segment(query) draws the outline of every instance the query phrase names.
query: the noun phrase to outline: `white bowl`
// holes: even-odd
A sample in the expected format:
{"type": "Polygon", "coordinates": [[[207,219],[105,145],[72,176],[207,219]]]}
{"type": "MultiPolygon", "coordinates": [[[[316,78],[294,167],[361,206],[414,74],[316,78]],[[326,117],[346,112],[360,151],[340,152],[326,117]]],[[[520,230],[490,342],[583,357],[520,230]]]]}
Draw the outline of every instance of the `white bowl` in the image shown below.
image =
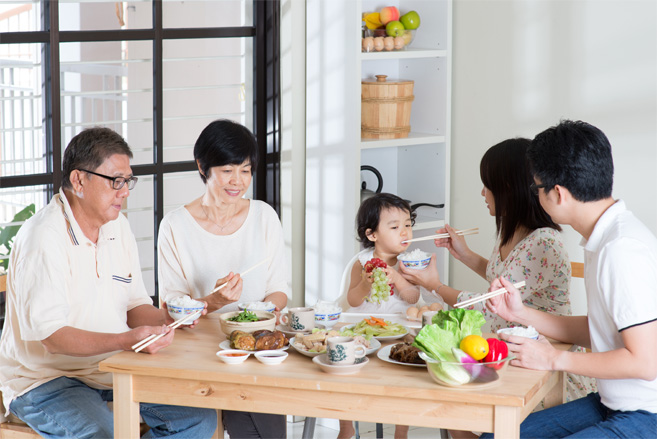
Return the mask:
{"type": "MultiPolygon", "coordinates": [[[[250,306],[253,302],[251,303],[240,303],[238,304],[238,308],[243,311],[243,310],[254,311],[258,310],[259,311],[264,311],[273,313],[275,310],[275,305],[270,306],[266,308],[262,308],[250,306]]],[[[266,303],[264,302],[256,302],[259,303],[266,303]]]]}
{"type": "Polygon", "coordinates": [[[512,335],[524,337],[536,340],[539,338],[539,333],[532,327],[527,328],[519,326],[521,327],[503,328],[498,330],[497,333],[499,334],[504,333],[508,335],[512,335]]]}
{"type": "Polygon", "coordinates": [[[338,307],[337,311],[331,312],[329,313],[315,312],[315,319],[316,323],[320,323],[327,328],[330,328],[338,322],[341,315],[342,309],[338,307]]]}
{"type": "Polygon", "coordinates": [[[401,263],[407,268],[414,269],[419,269],[417,270],[425,269],[429,264],[431,259],[430,255],[429,257],[424,259],[418,260],[400,260],[401,263]]]}
{"type": "Polygon", "coordinates": [[[261,363],[269,365],[276,365],[281,363],[288,357],[288,353],[284,351],[257,351],[254,355],[261,363]]]}
{"type": "Polygon", "coordinates": [[[238,311],[233,311],[220,314],[219,319],[222,331],[229,337],[232,332],[236,330],[240,330],[248,333],[252,333],[258,330],[266,329],[271,331],[275,331],[276,318],[275,314],[264,311],[253,311],[261,320],[254,322],[238,322],[227,320],[241,313],[238,311]]]}
{"type": "MultiPolygon", "coordinates": [[[[169,314],[174,320],[178,320],[186,317],[191,314],[195,313],[204,309],[204,304],[201,302],[196,302],[200,304],[192,307],[183,307],[167,304],[167,309],[169,314]]],[[[188,322],[188,324],[192,324],[193,320],[188,322]]]]}
{"type": "Polygon", "coordinates": [[[245,361],[249,356],[250,352],[242,350],[230,349],[225,350],[217,351],[216,355],[220,360],[227,364],[239,364],[245,361]]]}

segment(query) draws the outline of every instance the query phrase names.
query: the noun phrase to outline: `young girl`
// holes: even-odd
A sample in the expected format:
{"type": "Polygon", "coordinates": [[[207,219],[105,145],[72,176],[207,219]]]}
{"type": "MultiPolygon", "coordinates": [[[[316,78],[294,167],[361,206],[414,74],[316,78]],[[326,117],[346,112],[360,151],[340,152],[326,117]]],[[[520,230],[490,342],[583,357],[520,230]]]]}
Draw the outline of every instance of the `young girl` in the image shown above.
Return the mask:
{"type": "MultiPolygon", "coordinates": [[[[397,270],[397,256],[408,249],[409,244],[402,242],[412,238],[412,228],[416,214],[412,212],[409,203],[395,195],[384,193],[377,193],[362,203],[357,214],[357,228],[358,238],[365,248],[352,268],[347,297],[348,302],[351,307],[350,312],[390,313],[400,312],[404,313],[409,306],[418,302],[420,295],[420,289],[403,278],[397,270]],[[389,265],[384,270],[392,286],[391,294],[387,301],[383,300],[378,303],[370,298],[372,286],[372,273],[367,273],[364,267],[372,258],[379,258],[389,265]]],[[[351,438],[354,434],[353,422],[341,420],[338,438],[351,438]]],[[[408,426],[396,425],[394,438],[406,438],[408,434],[408,426]]]]}

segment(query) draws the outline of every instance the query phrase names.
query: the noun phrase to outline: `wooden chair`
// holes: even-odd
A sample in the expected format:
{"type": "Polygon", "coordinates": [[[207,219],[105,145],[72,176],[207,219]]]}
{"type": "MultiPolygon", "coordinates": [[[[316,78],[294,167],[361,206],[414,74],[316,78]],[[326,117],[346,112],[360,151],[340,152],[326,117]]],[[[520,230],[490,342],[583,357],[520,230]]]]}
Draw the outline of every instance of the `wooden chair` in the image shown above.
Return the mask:
{"type": "Polygon", "coordinates": [[[580,262],[571,262],[571,276],[577,278],[583,278],[584,276],[584,264],[580,262]]]}

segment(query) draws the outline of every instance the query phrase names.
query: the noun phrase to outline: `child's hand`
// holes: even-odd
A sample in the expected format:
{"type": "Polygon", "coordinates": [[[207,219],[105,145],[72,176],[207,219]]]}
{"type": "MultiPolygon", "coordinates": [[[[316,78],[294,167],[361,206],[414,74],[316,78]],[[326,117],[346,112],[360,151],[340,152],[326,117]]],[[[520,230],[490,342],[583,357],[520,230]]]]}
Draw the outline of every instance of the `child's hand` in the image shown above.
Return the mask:
{"type": "Polygon", "coordinates": [[[397,284],[402,278],[401,274],[395,269],[389,266],[383,270],[386,274],[386,275],[392,284],[397,284]]]}
{"type": "Polygon", "coordinates": [[[373,283],[372,274],[374,273],[370,272],[368,273],[364,268],[361,273],[361,277],[371,284],[373,283]]]}

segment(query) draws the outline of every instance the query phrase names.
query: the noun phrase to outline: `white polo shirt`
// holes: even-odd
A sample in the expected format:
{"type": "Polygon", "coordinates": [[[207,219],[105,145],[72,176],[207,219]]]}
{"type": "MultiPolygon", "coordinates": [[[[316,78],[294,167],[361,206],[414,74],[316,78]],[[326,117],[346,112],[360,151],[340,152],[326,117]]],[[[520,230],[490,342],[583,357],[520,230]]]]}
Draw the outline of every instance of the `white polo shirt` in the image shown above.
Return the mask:
{"type": "Polygon", "coordinates": [[[88,331],[115,333],[128,332],[127,311],[138,306],[152,303],[142,281],[136,242],[127,220],[123,215],[101,227],[97,244],[92,243],[82,232],[61,189],[50,203],[22,226],[15,239],[8,270],[6,319],[0,343],[0,385],[5,407],[16,397],[48,381],[63,376],[78,378],[93,388],[111,388],[112,374],[98,372],[98,363],[114,353],[85,357],[48,354],[41,342],[62,327],[69,326],[88,331]]]}
{"type": "MultiPolygon", "coordinates": [[[[582,240],[585,258],[585,281],[588,304],[588,321],[593,352],[603,352],[624,348],[621,330],[657,320],[657,239],[625,206],[624,202],[619,200],[600,217],[588,241],[582,240]]],[[[657,414],[657,380],[649,381],[637,379],[597,379],[597,384],[602,403],[610,409],[624,411],[645,410],[657,414]]]]}

